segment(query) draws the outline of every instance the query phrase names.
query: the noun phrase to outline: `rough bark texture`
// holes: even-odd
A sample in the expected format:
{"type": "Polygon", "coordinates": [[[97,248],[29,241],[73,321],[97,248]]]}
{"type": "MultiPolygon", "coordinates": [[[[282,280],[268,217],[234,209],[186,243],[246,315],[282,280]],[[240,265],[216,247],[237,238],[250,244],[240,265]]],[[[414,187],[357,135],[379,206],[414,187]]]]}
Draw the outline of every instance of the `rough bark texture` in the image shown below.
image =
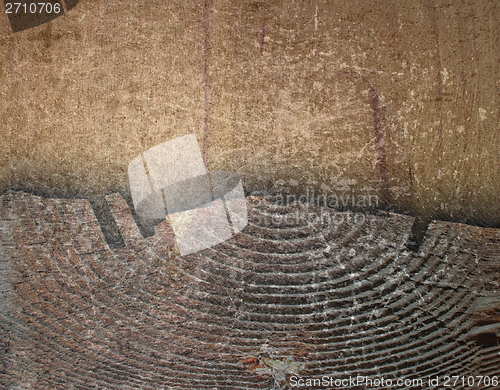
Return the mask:
{"type": "Polygon", "coordinates": [[[185,258],[175,255],[175,239],[166,222],[158,225],[156,235],[143,239],[124,200],[118,193],[106,197],[126,246],[113,249],[108,248],[88,200],[42,198],[21,192],[10,191],[1,196],[0,331],[1,355],[0,383],[9,389],[286,389],[295,373],[305,378],[365,376],[392,378],[417,378],[500,374],[500,348],[493,324],[498,324],[499,260],[500,231],[453,223],[432,222],[417,253],[404,249],[414,218],[397,214],[368,215],[337,211],[301,203],[277,206],[271,197],[248,197],[249,225],[229,241],[185,258]]]}

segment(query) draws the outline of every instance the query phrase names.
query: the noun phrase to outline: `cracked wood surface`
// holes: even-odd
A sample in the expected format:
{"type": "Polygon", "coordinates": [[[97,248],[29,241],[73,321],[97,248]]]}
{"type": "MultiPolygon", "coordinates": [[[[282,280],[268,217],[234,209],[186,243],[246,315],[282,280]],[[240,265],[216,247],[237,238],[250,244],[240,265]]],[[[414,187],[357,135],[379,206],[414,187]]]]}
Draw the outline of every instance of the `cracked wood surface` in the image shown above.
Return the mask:
{"type": "Polygon", "coordinates": [[[108,248],[88,200],[43,198],[21,192],[10,191],[1,196],[0,330],[1,354],[0,383],[7,388],[62,389],[286,389],[291,375],[299,371],[304,378],[365,376],[393,378],[415,378],[450,375],[498,375],[500,364],[498,334],[499,249],[500,231],[447,222],[432,222],[417,253],[406,250],[405,245],[414,218],[392,213],[367,215],[336,211],[302,203],[278,206],[270,196],[248,197],[249,225],[239,234],[217,246],[182,258],[175,254],[175,237],[165,221],[156,227],[156,235],[143,239],[125,201],[118,193],[106,197],[126,245],[112,250],[108,248]],[[322,222],[314,218],[314,213],[323,217],[322,222]]]}

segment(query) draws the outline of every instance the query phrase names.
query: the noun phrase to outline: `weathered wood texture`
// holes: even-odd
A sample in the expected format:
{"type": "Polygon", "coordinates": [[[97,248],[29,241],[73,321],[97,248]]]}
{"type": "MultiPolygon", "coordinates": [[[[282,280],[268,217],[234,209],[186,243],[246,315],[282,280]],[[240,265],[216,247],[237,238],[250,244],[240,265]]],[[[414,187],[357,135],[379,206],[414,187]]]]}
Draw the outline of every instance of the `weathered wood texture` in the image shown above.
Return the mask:
{"type": "MultiPolygon", "coordinates": [[[[13,35],[6,14],[0,21],[0,192],[13,188],[51,197],[75,197],[124,192],[128,187],[127,167],[131,160],[154,145],[191,133],[196,133],[209,171],[224,170],[240,173],[248,193],[269,188],[281,180],[311,187],[325,187],[335,193],[364,193],[365,180],[379,175],[375,158],[386,155],[389,178],[407,182],[407,172],[390,163],[411,154],[414,177],[410,207],[405,196],[394,203],[426,219],[444,219],[500,228],[500,171],[498,146],[500,142],[500,3],[496,0],[393,0],[379,1],[353,0],[265,0],[142,0],[127,2],[120,0],[82,0],[69,13],[43,25],[13,35]],[[407,144],[398,138],[380,102],[372,100],[370,85],[352,72],[361,73],[369,80],[406,137],[407,144]],[[382,138],[383,129],[385,152],[381,154],[382,138]]],[[[388,179],[380,168],[382,181],[388,179]]]]}
{"type": "Polygon", "coordinates": [[[250,224],[237,236],[213,248],[185,257],[175,255],[173,233],[165,223],[158,225],[156,235],[143,240],[123,198],[115,193],[107,198],[127,246],[110,251],[87,200],[41,198],[21,192],[8,192],[1,196],[2,256],[0,266],[0,331],[1,353],[0,383],[9,389],[283,389],[294,371],[309,379],[329,375],[337,379],[358,375],[391,378],[420,378],[449,375],[500,375],[500,344],[490,330],[475,327],[477,319],[490,311],[500,291],[498,273],[484,271],[498,269],[500,232],[461,224],[433,222],[417,254],[403,247],[414,218],[397,214],[367,215],[324,209],[301,203],[277,206],[271,197],[248,197],[250,224]],[[322,222],[315,220],[314,213],[323,217],[322,222]]]}

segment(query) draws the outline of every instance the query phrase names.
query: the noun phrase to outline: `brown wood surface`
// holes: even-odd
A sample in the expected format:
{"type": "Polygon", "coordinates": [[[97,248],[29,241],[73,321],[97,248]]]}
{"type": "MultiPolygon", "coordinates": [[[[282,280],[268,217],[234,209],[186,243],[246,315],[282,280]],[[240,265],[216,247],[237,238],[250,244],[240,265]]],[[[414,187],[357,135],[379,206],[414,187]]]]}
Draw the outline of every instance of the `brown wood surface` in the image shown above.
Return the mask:
{"type": "Polygon", "coordinates": [[[285,389],[295,372],[306,378],[319,378],[325,375],[340,379],[358,375],[391,378],[417,378],[500,374],[500,344],[497,339],[500,249],[500,231],[455,223],[432,222],[417,253],[404,249],[414,218],[397,214],[365,215],[320,208],[300,202],[278,207],[271,197],[248,197],[249,224],[242,232],[222,244],[188,256],[176,256],[173,232],[165,222],[157,226],[156,235],[143,239],[123,198],[118,193],[106,197],[126,245],[112,250],[107,246],[88,200],[42,198],[22,192],[9,191],[1,196],[0,310],[0,384],[10,389],[285,389]],[[314,222],[311,212],[335,217],[328,223],[314,222]]]}
{"type": "Polygon", "coordinates": [[[12,188],[50,197],[100,196],[118,191],[124,193],[128,187],[127,168],[132,159],[153,146],[190,133],[196,133],[209,171],[228,170],[241,175],[247,193],[276,187],[279,182],[334,193],[362,194],[369,181],[370,193],[380,194],[380,203],[388,202],[425,220],[442,219],[500,228],[499,108],[500,104],[500,4],[497,0],[382,0],[288,0],[143,0],[128,2],[120,0],[79,0],[78,5],[64,15],[35,28],[13,33],[0,1],[0,193],[12,188]],[[399,199],[383,199],[393,182],[408,183],[409,155],[414,177],[413,186],[399,199]]]}

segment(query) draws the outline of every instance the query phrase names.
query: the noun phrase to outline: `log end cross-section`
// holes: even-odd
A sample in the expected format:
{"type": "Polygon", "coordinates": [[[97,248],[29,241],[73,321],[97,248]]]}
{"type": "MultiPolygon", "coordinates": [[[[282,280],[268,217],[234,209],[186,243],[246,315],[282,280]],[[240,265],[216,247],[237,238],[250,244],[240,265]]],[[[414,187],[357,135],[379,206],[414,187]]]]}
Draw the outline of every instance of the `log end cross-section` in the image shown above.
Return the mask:
{"type": "Polygon", "coordinates": [[[1,196],[0,309],[0,384],[9,388],[66,389],[289,389],[300,378],[312,380],[326,377],[340,379],[356,376],[412,379],[451,376],[498,376],[500,364],[499,322],[499,231],[454,223],[432,222],[417,252],[408,251],[405,246],[414,218],[392,213],[373,215],[337,211],[301,203],[276,205],[271,197],[247,197],[248,226],[227,241],[187,256],[176,255],[175,238],[166,221],[157,226],[155,236],[143,238],[125,201],[117,193],[106,197],[125,246],[109,249],[88,200],[42,198],[13,190],[1,196]]]}

